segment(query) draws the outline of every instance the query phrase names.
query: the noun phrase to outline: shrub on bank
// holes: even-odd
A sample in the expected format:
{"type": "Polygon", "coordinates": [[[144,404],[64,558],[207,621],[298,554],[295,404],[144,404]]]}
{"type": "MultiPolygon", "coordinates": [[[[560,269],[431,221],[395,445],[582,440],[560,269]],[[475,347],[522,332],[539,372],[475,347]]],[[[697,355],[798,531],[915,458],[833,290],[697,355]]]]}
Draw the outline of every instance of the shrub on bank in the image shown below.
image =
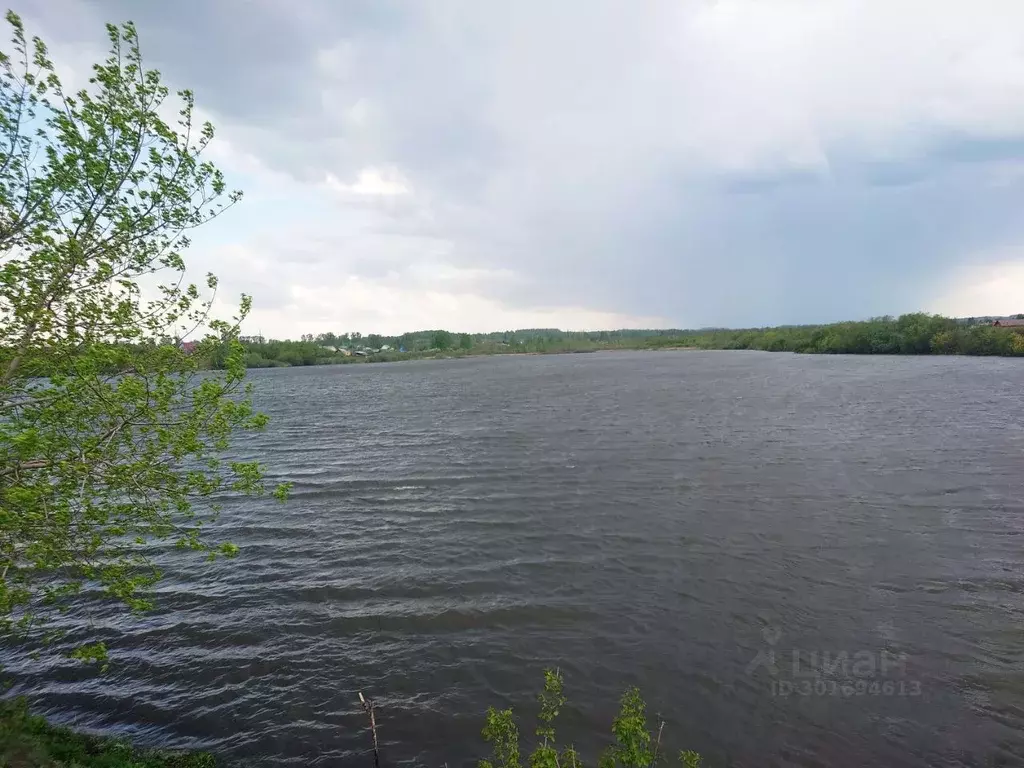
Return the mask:
{"type": "Polygon", "coordinates": [[[0,701],[0,766],[7,768],[213,768],[216,764],[213,756],[206,753],[182,753],[137,749],[124,740],[97,737],[74,732],[68,729],[51,725],[43,718],[29,714],[23,699],[0,701]]]}
{"type": "MultiPolygon", "coordinates": [[[[597,768],[646,768],[670,762],[662,742],[663,722],[659,726],[656,737],[648,728],[645,704],[637,688],[630,688],[622,695],[619,713],[614,720],[611,729],[616,741],[603,750],[597,768]]],[[[544,689],[539,696],[540,710],[535,734],[537,740],[525,763],[531,768],[583,768],[583,763],[574,745],[558,747],[553,723],[565,702],[562,675],[558,670],[546,670],[544,689]]],[[[480,768],[522,768],[523,763],[519,732],[512,709],[497,710],[492,707],[487,711],[487,722],[482,733],[492,748],[492,758],[480,761],[480,768]]],[[[685,768],[699,768],[702,764],[701,756],[695,752],[687,750],[677,753],[678,763],[685,768]]]]}

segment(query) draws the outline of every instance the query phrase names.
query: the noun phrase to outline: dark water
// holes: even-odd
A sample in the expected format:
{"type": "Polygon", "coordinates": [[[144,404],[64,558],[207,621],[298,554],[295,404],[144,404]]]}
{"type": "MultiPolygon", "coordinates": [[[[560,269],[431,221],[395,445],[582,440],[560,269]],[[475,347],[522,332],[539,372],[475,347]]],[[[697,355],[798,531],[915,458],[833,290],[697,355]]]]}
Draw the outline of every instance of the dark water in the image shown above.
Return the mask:
{"type": "Polygon", "coordinates": [[[376,697],[386,765],[465,766],[484,754],[479,732],[487,705],[515,705],[529,715],[544,665],[561,666],[570,700],[561,730],[591,755],[604,742],[622,688],[636,683],[665,725],[668,746],[700,750],[713,765],[890,766],[1022,765],[1024,753],[1024,363],[1010,359],[811,357],[740,352],[680,352],[496,358],[254,372],[259,403],[273,418],[270,430],[246,446],[271,466],[271,478],[296,481],[290,504],[246,501],[226,507],[223,533],[242,547],[240,559],[224,565],[182,559],[161,593],[162,611],[137,623],[95,623],[113,638],[120,663],[106,679],[59,667],[21,682],[43,710],[67,723],[128,733],[154,745],[212,748],[240,765],[367,765],[369,738],[356,696],[360,688],[376,697]]]}

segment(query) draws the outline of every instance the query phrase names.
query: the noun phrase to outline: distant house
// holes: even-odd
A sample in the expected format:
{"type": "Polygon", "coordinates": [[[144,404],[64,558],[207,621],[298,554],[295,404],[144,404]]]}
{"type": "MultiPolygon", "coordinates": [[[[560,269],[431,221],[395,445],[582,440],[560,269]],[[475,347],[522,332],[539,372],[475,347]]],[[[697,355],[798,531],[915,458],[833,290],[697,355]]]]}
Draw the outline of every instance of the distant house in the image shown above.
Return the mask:
{"type": "Polygon", "coordinates": [[[321,345],[321,348],[329,351],[333,353],[337,353],[340,351],[338,347],[330,345],[321,345]]]}
{"type": "Polygon", "coordinates": [[[1012,318],[1006,318],[1002,319],[997,319],[991,323],[993,327],[1000,327],[1011,328],[1017,330],[1024,331],[1024,319],[1012,318]]]}
{"type": "Polygon", "coordinates": [[[198,346],[199,342],[197,341],[184,341],[180,345],[181,350],[186,354],[191,354],[195,351],[198,346]]]}
{"type": "Polygon", "coordinates": [[[350,356],[352,355],[352,351],[350,349],[342,347],[338,349],[338,352],[344,356],[350,356]]]}
{"type": "Polygon", "coordinates": [[[388,345],[384,345],[380,347],[380,351],[384,352],[385,351],[390,351],[392,348],[388,345]]]}

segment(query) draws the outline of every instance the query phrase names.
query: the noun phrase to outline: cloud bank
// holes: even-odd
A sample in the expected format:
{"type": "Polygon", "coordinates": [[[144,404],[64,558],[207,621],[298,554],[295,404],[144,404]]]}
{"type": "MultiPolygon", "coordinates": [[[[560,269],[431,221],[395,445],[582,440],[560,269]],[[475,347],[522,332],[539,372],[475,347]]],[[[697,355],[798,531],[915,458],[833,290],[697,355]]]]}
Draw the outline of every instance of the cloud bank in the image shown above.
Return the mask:
{"type": "Polygon", "coordinates": [[[215,159],[247,196],[243,204],[197,240],[190,262],[221,274],[224,290],[254,295],[253,330],[280,336],[325,330],[393,333],[428,326],[476,332],[514,327],[737,326],[828,321],[918,310],[982,315],[1024,311],[1024,4],[1013,2],[798,0],[479,2],[470,0],[411,3],[394,0],[181,0],[174,4],[105,0],[54,0],[22,11],[61,61],[76,71],[103,51],[102,21],[135,20],[147,58],[172,86],[194,88],[199,105],[219,127],[215,159]]]}

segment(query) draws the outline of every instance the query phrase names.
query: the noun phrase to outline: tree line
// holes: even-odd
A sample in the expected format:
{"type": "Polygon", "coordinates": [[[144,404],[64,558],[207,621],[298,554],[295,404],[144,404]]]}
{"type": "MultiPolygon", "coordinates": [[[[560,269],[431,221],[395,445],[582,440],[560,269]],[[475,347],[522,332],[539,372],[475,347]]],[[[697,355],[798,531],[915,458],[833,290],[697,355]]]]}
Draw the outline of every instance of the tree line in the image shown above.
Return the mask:
{"type": "Polygon", "coordinates": [[[703,349],[744,349],[826,354],[955,355],[1024,356],[1024,328],[993,327],[987,320],[957,319],[923,313],[912,313],[894,317],[888,316],[866,320],[817,325],[746,329],[710,329],[648,339],[645,345],[651,348],[671,346],[688,346],[703,349]]]}
{"type": "Polygon", "coordinates": [[[259,337],[241,337],[247,367],[297,366],[395,360],[442,355],[532,353],[543,354],[621,349],[659,349],[682,346],[702,349],[783,351],[796,353],[917,355],[924,354],[1010,356],[1024,355],[1024,328],[993,327],[988,320],[972,318],[959,319],[923,313],[914,313],[829,324],[737,329],[628,329],[578,332],[555,329],[525,329],[476,334],[431,330],[389,336],[357,333],[305,335],[298,340],[272,340],[259,337]]]}
{"type": "MultiPolygon", "coordinates": [[[[993,327],[988,320],[951,318],[921,313],[829,324],[737,329],[632,329],[575,332],[556,329],[530,329],[474,334],[435,330],[412,332],[394,336],[358,333],[303,335],[299,340],[271,339],[261,336],[240,336],[230,342],[239,346],[245,368],[285,367],[394,361],[438,357],[510,354],[554,354],[608,350],[686,348],[713,350],[753,350],[815,354],[846,354],[1024,356],[1024,327],[993,327]]],[[[24,371],[34,377],[73,373],[80,357],[91,355],[98,371],[109,375],[120,371],[139,355],[154,355],[158,349],[191,359],[191,368],[224,370],[228,365],[231,346],[213,337],[194,344],[165,337],[158,341],[83,344],[68,354],[23,361],[24,371]]],[[[10,361],[14,350],[0,347],[0,365],[10,361]]]]}

